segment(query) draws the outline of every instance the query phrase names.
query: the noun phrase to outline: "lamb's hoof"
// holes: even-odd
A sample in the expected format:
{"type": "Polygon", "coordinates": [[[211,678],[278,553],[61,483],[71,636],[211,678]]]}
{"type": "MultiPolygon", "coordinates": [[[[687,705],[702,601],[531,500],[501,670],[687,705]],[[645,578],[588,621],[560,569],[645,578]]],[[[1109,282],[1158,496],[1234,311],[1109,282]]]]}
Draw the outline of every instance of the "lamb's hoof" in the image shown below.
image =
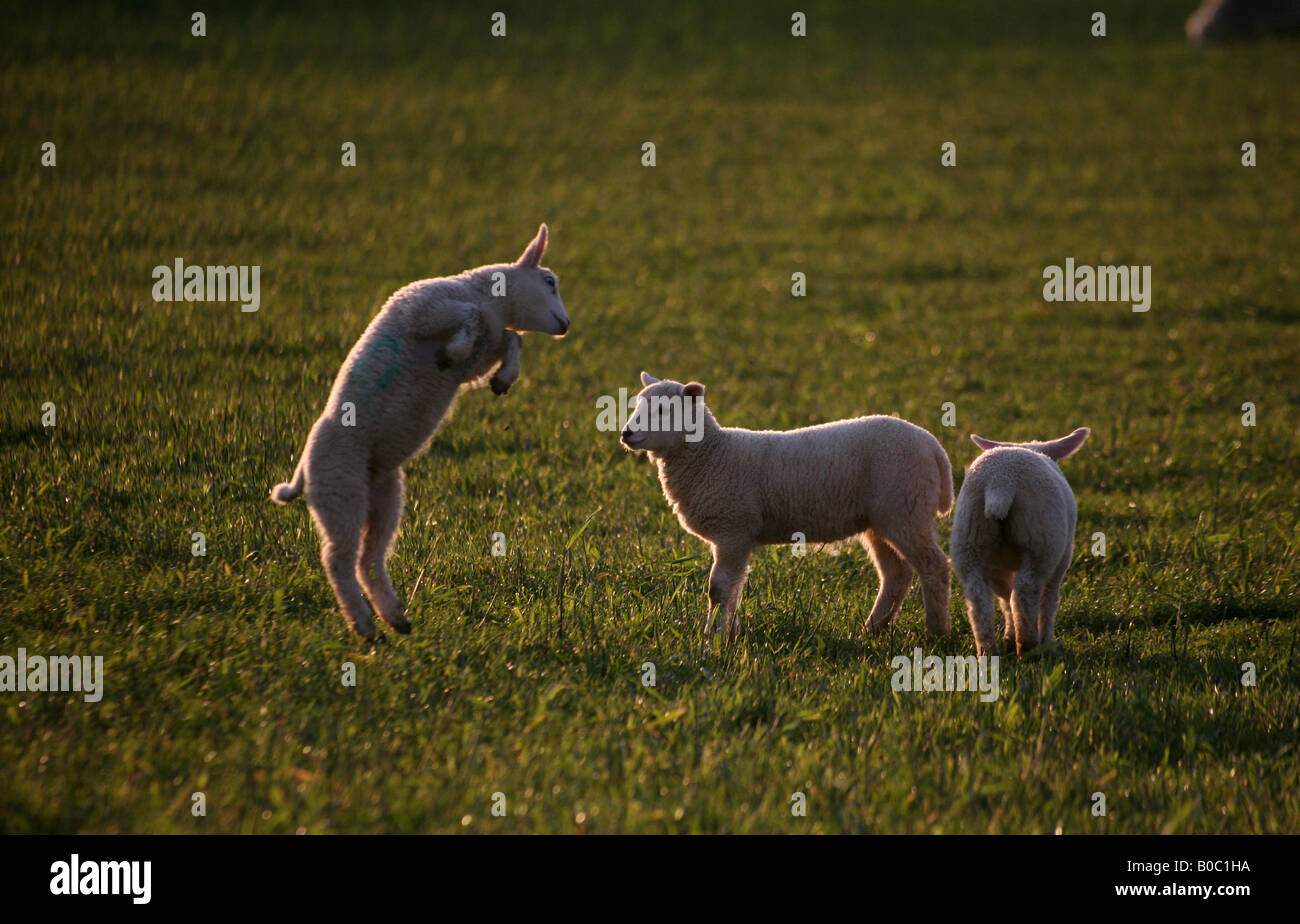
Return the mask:
{"type": "Polygon", "coordinates": [[[738,614],[727,624],[724,635],[725,641],[729,644],[737,643],[746,633],[747,626],[742,626],[741,618],[738,614]]]}
{"type": "Polygon", "coordinates": [[[398,633],[402,635],[410,635],[412,627],[408,620],[403,617],[399,619],[386,619],[385,621],[398,633]]]}
{"type": "Polygon", "coordinates": [[[511,383],[504,382],[494,378],[490,380],[490,386],[493,393],[499,396],[507,393],[510,387],[511,383]]]}
{"type": "Polygon", "coordinates": [[[1053,640],[1041,643],[1032,648],[1020,653],[1020,657],[1029,660],[1049,657],[1061,650],[1060,642],[1053,640]]]}
{"type": "Polygon", "coordinates": [[[369,618],[365,623],[355,622],[349,619],[348,624],[352,631],[364,641],[372,642],[376,640],[377,634],[377,630],[375,624],[369,618]]]}

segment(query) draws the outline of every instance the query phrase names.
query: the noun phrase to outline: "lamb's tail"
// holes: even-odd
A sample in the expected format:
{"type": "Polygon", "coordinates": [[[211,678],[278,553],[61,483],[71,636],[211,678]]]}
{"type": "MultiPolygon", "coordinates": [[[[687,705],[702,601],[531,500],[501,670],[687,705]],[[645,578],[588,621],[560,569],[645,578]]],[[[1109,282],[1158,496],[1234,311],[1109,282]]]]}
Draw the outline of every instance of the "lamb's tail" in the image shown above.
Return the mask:
{"type": "Polygon", "coordinates": [[[1014,500],[1016,492],[1014,484],[1003,482],[988,485],[985,489],[984,502],[984,513],[987,518],[998,520],[1002,520],[1006,518],[1014,500]]]}
{"type": "Polygon", "coordinates": [[[947,515],[953,508],[954,497],[952,472],[949,458],[943,448],[936,440],[934,445],[935,453],[935,458],[940,477],[940,495],[937,513],[942,516],[947,515]]]}
{"type": "Polygon", "coordinates": [[[304,488],[305,476],[301,460],[295,471],[292,481],[278,484],[271,490],[270,497],[273,502],[283,505],[288,503],[302,495],[304,488]]]}

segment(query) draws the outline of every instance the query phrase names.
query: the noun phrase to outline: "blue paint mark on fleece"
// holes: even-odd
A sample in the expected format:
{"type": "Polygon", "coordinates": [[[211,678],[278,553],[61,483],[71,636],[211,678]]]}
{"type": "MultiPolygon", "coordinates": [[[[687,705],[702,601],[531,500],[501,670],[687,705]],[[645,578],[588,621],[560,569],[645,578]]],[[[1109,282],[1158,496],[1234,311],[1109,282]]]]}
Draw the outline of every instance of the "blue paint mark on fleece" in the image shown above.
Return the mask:
{"type": "Polygon", "coordinates": [[[373,382],[375,391],[381,394],[387,391],[396,379],[406,371],[407,366],[405,346],[401,338],[394,334],[388,333],[377,339],[366,352],[366,359],[362,379],[366,383],[373,382]]]}

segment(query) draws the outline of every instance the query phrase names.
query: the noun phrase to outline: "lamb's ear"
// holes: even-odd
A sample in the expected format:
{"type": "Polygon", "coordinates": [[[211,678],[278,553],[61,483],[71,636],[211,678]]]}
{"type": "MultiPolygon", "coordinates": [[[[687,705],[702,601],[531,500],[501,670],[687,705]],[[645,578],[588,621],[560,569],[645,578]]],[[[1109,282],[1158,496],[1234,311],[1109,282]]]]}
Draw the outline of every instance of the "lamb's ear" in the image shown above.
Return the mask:
{"type": "Polygon", "coordinates": [[[975,444],[982,450],[988,451],[1004,444],[986,439],[976,434],[971,434],[970,437],[975,444]]]}
{"type": "Polygon", "coordinates": [[[546,249],[548,238],[548,229],[546,224],[542,223],[535,237],[530,243],[518,260],[517,265],[528,267],[535,267],[540,265],[541,258],[546,249]]]}
{"type": "Polygon", "coordinates": [[[650,375],[643,370],[640,374],[641,382],[643,387],[648,387],[661,381],[661,380],[650,375]]]}
{"type": "Polygon", "coordinates": [[[683,387],[683,396],[690,398],[703,398],[706,389],[704,385],[697,382],[690,382],[683,387]]]}
{"type": "Polygon", "coordinates": [[[1044,445],[1041,451],[1049,457],[1058,461],[1066,459],[1078,451],[1090,434],[1089,428],[1084,427],[1075,430],[1067,436],[1051,442],[1044,445]]]}

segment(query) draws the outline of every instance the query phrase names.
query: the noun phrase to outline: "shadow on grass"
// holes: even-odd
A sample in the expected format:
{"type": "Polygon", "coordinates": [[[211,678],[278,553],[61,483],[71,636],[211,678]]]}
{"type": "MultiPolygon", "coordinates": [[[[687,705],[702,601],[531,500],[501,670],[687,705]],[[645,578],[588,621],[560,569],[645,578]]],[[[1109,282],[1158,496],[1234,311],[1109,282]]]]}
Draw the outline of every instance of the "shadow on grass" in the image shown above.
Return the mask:
{"type": "Polygon", "coordinates": [[[11,427],[0,431],[0,448],[12,448],[22,446],[39,446],[47,443],[54,432],[53,428],[48,430],[38,425],[29,425],[25,427],[11,427]]]}
{"type": "Polygon", "coordinates": [[[1119,649],[1104,661],[1112,677],[1130,680],[1121,689],[1096,694],[1105,707],[1096,714],[1104,717],[1105,726],[1097,729],[1100,737],[1126,757],[1159,766],[1203,756],[1217,760],[1229,755],[1270,754],[1292,745],[1293,730],[1283,726],[1268,711],[1254,708],[1249,688],[1241,686],[1242,666],[1230,658],[1205,659],[1164,653],[1132,658],[1119,649]]]}
{"type": "Polygon", "coordinates": [[[1236,300],[1225,300],[1206,305],[1193,311],[1194,316],[1217,322],[1236,323],[1244,319],[1283,324],[1293,324],[1300,320],[1300,308],[1275,304],[1244,303],[1236,300]]]}
{"type": "Polygon", "coordinates": [[[1152,611],[1146,619],[1150,624],[1163,627],[1179,621],[1185,624],[1200,625],[1211,625],[1238,620],[1265,622],[1291,619],[1297,617],[1297,604],[1293,601],[1288,601],[1276,598],[1254,598],[1242,599],[1234,596],[1217,599],[1203,599],[1165,604],[1152,611]]]}

